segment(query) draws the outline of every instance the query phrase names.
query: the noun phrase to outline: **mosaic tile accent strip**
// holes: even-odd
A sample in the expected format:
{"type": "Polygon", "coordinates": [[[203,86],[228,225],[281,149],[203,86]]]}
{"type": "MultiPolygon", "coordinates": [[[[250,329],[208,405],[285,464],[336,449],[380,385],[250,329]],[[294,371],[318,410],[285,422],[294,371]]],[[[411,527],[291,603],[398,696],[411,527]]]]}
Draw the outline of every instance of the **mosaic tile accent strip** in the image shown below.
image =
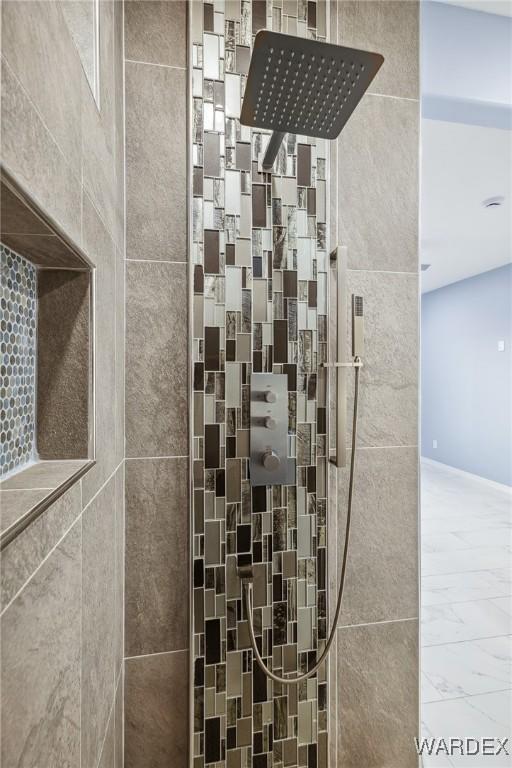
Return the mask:
{"type": "Polygon", "coordinates": [[[1,286],[0,291],[1,314],[0,323],[1,374],[0,395],[1,402],[0,419],[1,444],[0,455],[0,477],[18,469],[33,458],[35,449],[35,410],[36,354],[37,290],[37,275],[35,267],[24,258],[0,243],[1,286]]]}
{"type": "Polygon", "coordinates": [[[326,38],[326,3],[295,0],[234,0],[233,2],[191,3],[192,94],[192,126],[193,390],[193,636],[194,692],[193,752],[195,768],[265,768],[287,766],[322,768],[327,765],[327,686],[325,670],[297,687],[283,688],[266,679],[253,659],[236,565],[252,562],[254,570],[254,624],[260,650],[267,665],[280,675],[306,670],[326,641],[327,626],[326,563],[327,510],[326,487],[327,452],[326,381],[321,365],[327,358],[327,301],[326,202],[327,142],[288,134],[279,152],[273,174],[262,173],[261,164],[270,133],[242,126],[239,118],[254,36],[261,27],[321,40],[326,38]],[[288,454],[296,459],[296,483],[287,486],[251,487],[249,475],[250,412],[249,405],[250,377],[253,372],[288,374],[288,454]]]}

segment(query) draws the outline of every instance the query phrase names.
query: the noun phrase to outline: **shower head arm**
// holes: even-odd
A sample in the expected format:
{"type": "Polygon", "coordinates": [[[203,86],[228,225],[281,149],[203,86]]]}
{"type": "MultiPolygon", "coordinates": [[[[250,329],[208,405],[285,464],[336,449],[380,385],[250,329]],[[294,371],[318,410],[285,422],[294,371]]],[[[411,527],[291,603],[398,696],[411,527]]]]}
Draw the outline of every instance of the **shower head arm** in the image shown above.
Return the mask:
{"type": "Polygon", "coordinates": [[[262,167],[265,172],[271,172],[275,160],[285,134],[284,132],[277,131],[273,131],[263,159],[262,167]]]}

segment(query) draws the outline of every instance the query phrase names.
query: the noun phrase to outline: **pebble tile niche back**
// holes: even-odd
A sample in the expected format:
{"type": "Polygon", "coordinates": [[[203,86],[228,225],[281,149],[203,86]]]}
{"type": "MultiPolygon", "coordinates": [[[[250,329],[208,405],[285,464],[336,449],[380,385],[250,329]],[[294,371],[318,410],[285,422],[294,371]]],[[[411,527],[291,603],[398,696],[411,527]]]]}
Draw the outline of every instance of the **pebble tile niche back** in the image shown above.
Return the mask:
{"type": "Polygon", "coordinates": [[[1,301],[0,344],[2,359],[2,399],[0,417],[1,442],[0,449],[0,475],[2,479],[35,459],[35,442],[36,334],[36,297],[37,271],[29,261],[0,243],[0,263],[2,278],[0,289],[1,301]]]}
{"type": "Polygon", "coordinates": [[[0,344],[1,366],[0,399],[0,544],[3,549],[94,464],[94,444],[90,421],[90,403],[92,399],[92,267],[75,246],[66,239],[13,181],[2,170],[1,195],[0,271],[0,344]]]}

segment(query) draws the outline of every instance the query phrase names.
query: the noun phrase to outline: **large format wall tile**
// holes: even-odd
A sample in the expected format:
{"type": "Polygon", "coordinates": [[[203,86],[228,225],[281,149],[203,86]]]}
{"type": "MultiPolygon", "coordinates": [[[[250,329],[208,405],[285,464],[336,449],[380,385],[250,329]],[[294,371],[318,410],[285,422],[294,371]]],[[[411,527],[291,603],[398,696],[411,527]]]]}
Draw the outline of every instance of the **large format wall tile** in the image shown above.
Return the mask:
{"type": "Polygon", "coordinates": [[[187,255],[186,127],[186,72],[181,70],[127,62],[126,67],[126,163],[127,257],[133,259],[147,259],[177,261],[186,261],[187,255]]]}
{"type": "Polygon", "coordinates": [[[115,389],[116,395],[115,404],[116,408],[115,427],[115,465],[123,460],[125,453],[125,347],[125,261],[123,253],[116,249],[115,286],[115,305],[116,309],[115,328],[115,389]]]}
{"type": "MultiPolygon", "coordinates": [[[[34,265],[46,268],[60,267],[64,269],[74,267],[83,269],[83,261],[73,254],[56,235],[46,234],[2,234],[2,239],[5,245],[20,254],[30,254],[30,260],[34,265]]],[[[2,185],[0,194],[3,196],[7,187],[2,185]]]]}
{"type": "Polygon", "coordinates": [[[21,489],[47,489],[51,490],[57,488],[61,483],[65,482],[86,464],[87,460],[57,460],[53,461],[44,461],[33,464],[25,469],[23,473],[14,474],[2,481],[2,491],[21,489]]]}
{"type": "Polygon", "coordinates": [[[41,459],[69,459],[88,458],[89,452],[90,331],[92,314],[90,304],[90,274],[70,270],[40,270],[38,277],[37,341],[38,345],[37,388],[37,442],[38,454],[41,459]]]}
{"type": "Polygon", "coordinates": [[[385,59],[380,71],[369,88],[370,92],[415,99],[419,98],[419,3],[408,0],[363,0],[342,0],[338,5],[338,35],[339,43],[350,47],[361,48],[381,53],[385,59]]]}
{"type": "Polygon", "coordinates": [[[80,176],[81,138],[80,107],[81,92],[80,85],[83,74],[80,59],[58,2],[51,0],[30,0],[26,2],[7,0],[2,3],[2,54],[36,106],[76,176],[80,176]]]}
{"type": "Polygon", "coordinates": [[[116,48],[122,43],[122,39],[115,41],[114,36],[116,31],[121,32],[120,25],[115,30],[114,23],[114,10],[117,0],[101,0],[99,7],[99,27],[101,31],[99,39],[99,68],[100,88],[98,113],[100,117],[101,130],[110,158],[114,156],[116,110],[115,99],[114,64],[116,53],[116,48]]]}
{"type": "Polygon", "coordinates": [[[128,60],[132,60],[184,68],[186,64],[186,9],[187,3],[180,0],[175,0],[171,3],[166,0],[128,0],[125,4],[125,55],[128,60]]]}
{"type": "Polygon", "coordinates": [[[126,455],[131,457],[187,455],[188,451],[187,425],[188,415],[187,377],[188,373],[187,326],[187,304],[188,292],[185,265],[142,262],[127,262],[126,315],[126,455]]]}
{"type": "MultiPolygon", "coordinates": [[[[349,271],[347,275],[347,309],[349,316],[347,328],[351,334],[351,294],[362,295],[364,308],[364,336],[363,367],[360,373],[360,385],[358,431],[358,446],[387,446],[416,445],[418,438],[418,358],[419,340],[418,317],[418,275],[401,275],[371,272],[349,271]]],[[[347,413],[352,413],[354,381],[353,373],[349,371],[347,413]]],[[[351,433],[347,430],[347,448],[350,444],[351,433]]]]}
{"type": "Polygon", "coordinates": [[[79,521],[47,559],[25,588],[2,616],[1,630],[2,732],[1,762],[4,767],[47,766],[65,766],[69,768],[80,768],[80,678],[81,534],[79,521]]]}
{"type": "Polygon", "coordinates": [[[124,673],[122,670],[118,679],[115,697],[115,768],[123,768],[124,762],[124,673]]]}
{"type": "MultiPolygon", "coordinates": [[[[81,616],[81,524],[43,561],[79,511],[81,486],[84,506],[90,501],[124,458],[124,381],[123,314],[124,310],[123,93],[123,3],[112,0],[100,2],[100,106],[96,105],[57,1],[3,3],[2,76],[2,163],[27,192],[76,244],[81,245],[96,267],[96,467],[10,545],[2,560],[3,600],[13,600],[3,615],[4,661],[10,673],[3,677],[3,696],[10,710],[4,715],[3,764],[11,766],[51,766],[97,768],[114,694],[114,670],[122,667],[123,641],[123,489],[122,468],[84,512],[84,608],[81,616]],[[42,566],[15,598],[16,593],[42,561],[42,566]],[[80,661],[80,628],[83,624],[83,655],[80,661]],[[77,554],[67,545],[76,542],[77,554]],[[80,728],[83,749],[80,757],[80,728]],[[83,682],[81,701],[80,676],[83,682]]],[[[118,702],[115,714],[115,745],[123,734],[120,725],[122,708],[118,702]]],[[[112,752],[107,738],[102,758],[110,765],[112,752]]],[[[40,258],[49,256],[40,238],[35,245],[40,258]]],[[[122,749],[114,747],[116,768],[122,766],[122,749]]]]}
{"type": "Polygon", "coordinates": [[[114,699],[109,716],[107,727],[98,768],[123,768],[124,737],[123,732],[123,675],[120,673],[114,699]]]}
{"type": "Polygon", "coordinates": [[[114,585],[115,595],[115,644],[114,651],[115,673],[116,680],[121,670],[124,656],[124,584],[125,562],[125,467],[124,462],[118,467],[115,476],[115,581],[114,585]]]}
{"type": "Polygon", "coordinates": [[[348,247],[348,264],[350,268],[416,272],[418,268],[418,176],[419,154],[419,102],[366,95],[342,132],[338,141],[340,241],[348,247]]]}
{"type": "Polygon", "coordinates": [[[125,675],[125,768],[185,768],[188,764],[188,697],[186,693],[188,686],[188,651],[181,651],[127,660],[125,675]]]}
{"type": "Polygon", "coordinates": [[[83,550],[82,611],[82,734],[81,742],[82,768],[95,768],[99,760],[101,747],[106,733],[108,717],[114,699],[115,683],[115,652],[116,630],[115,588],[116,522],[116,496],[115,477],[111,479],[83,512],[82,522],[83,550]]]}
{"type": "MultiPolygon", "coordinates": [[[[406,618],[416,618],[418,614],[418,522],[417,515],[418,493],[418,460],[416,448],[363,449],[356,452],[356,460],[353,508],[345,592],[340,622],[345,625],[406,618]]],[[[339,553],[344,543],[349,468],[339,471],[338,489],[339,553]]]]}
{"type": "Polygon", "coordinates": [[[114,0],[102,0],[99,6],[100,42],[99,76],[100,80],[100,109],[92,97],[89,85],[85,77],[82,78],[82,110],[81,114],[83,146],[83,188],[92,200],[113,240],[119,235],[117,223],[118,196],[122,191],[118,188],[116,174],[115,149],[116,118],[114,84],[113,80],[115,43],[114,38],[114,0]]]}
{"type": "Polygon", "coordinates": [[[125,656],[132,656],[186,648],[188,644],[188,537],[188,459],[182,458],[130,460],[126,462],[126,601],[125,656]]]}
{"type": "MultiPolygon", "coordinates": [[[[0,185],[1,196],[0,201],[1,223],[1,236],[3,240],[8,233],[33,233],[34,237],[38,235],[50,237],[56,240],[56,237],[45,223],[2,181],[0,185]]],[[[69,252],[62,244],[63,261],[58,261],[53,265],[65,265],[70,263],[64,259],[69,258],[69,252]]],[[[15,245],[6,244],[11,248],[23,252],[23,248],[17,249],[15,245]]],[[[49,262],[51,266],[53,262],[49,262]]]]}
{"type": "Polygon", "coordinates": [[[15,538],[2,552],[0,563],[1,604],[4,608],[13,598],[76,519],[81,511],[81,499],[80,484],[75,484],[49,508],[15,538]]]}
{"type": "Polygon", "coordinates": [[[125,192],[124,185],[125,176],[124,137],[124,102],[125,98],[124,89],[124,36],[123,29],[124,3],[114,1],[114,108],[115,112],[114,141],[114,154],[116,174],[117,197],[116,220],[117,233],[115,239],[117,245],[123,257],[125,253],[125,238],[124,215],[125,192]]]}
{"type": "Polygon", "coordinates": [[[338,766],[349,768],[417,768],[418,760],[413,738],[418,735],[418,621],[407,621],[356,627],[341,628],[338,632],[338,697],[340,717],[338,732],[338,766]]]}
{"type": "Polygon", "coordinates": [[[0,526],[3,533],[6,530],[24,514],[27,510],[31,509],[46,496],[46,490],[38,488],[26,489],[7,489],[0,487],[0,526]]]}
{"type": "Polygon", "coordinates": [[[123,744],[124,740],[123,731],[123,677],[120,673],[116,689],[115,696],[109,716],[107,728],[104,740],[98,768],[123,768],[123,744]]]}
{"type": "Polygon", "coordinates": [[[116,325],[116,313],[123,311],[122,305],[115,305],[115,285],[116,257],[115,246],[97,212],[88,197],[84,194],[83,209],[83,232],[84,248],[96,266],[95,281],[95,304],[96,308],[94,328],[95,340],[95,427],[96,465],[88,472],[83,481],[84,505],[88,502],[112,473],[116,465],[116,383],[121,389],[122,381],[116,381],[116,347],[115,343],[116,325]]]}
{"type": "Polygon", "coordinates": [[[108,721],[107,728],[102,748],[100,760],[99,761],[98,768],[115,768],[115,709],[113,705],[108,721]]]}
{"type": "Polygon", "coordinates": [[[84,190],[94,203],[109,234],[114,238],[118,235],[117,216],[117,204],[116,171],[113,150],[108,147],[101,119],[101,114],[97,109],[96,105],[87,98],[88,83],[83,82],[82,87],[84,93],[82,118],[84,138],[84,152],[83,176],[84,190]]]}
{"type": "MultiPolygon", "coordinates": [[[[46,212],[51,215],[75,242],[81,243],[81,194],[79,182],[21,86],[6,63],[2,60],[1,115],[2,149],[2,161],[7,169],[31,194],[46,212]]],[[[12,3],[24,7],[25,3],[12,3]]]]}

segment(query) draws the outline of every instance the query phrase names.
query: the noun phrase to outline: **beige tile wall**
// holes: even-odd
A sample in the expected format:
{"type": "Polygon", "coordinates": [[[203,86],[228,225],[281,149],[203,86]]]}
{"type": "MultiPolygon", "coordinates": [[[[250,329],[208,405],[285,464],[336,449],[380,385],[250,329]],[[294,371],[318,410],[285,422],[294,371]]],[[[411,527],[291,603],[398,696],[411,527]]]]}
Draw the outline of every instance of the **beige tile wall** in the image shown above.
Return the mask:
{"type": "MultiPolygon", "coordinates": [[[[7,586],[2,615],[3,757],[5,764],[81,765],[85,768],[121,765],[123,689],[121,658],[126,654],[126,765],[135,768],[150,754],[152,766],[187,765],[187,696],[173,693],[187,691],[187,614],[172,607],[177,594],[188,607],[188,567],[185,542],[188,536],[186,326],[186,144],[175,140],[175,132],[186,129],[186,2],[126,2],[127,253],[126,492],[128,554],[125,637],[123,650],[124,428],[124,258],[122,2],[102,0],[101,111],[96,108],[57,0],[4,0],[2,12],[2,158],[6,166],[97,265],[96,402],[98,466],[61,500],[46,520],[42,536],[16,539],[2,564],[7,586]],[[173,584],[167,599],[161,599],[161,583],[173,584]],[[164,569],[156,591],[145,574],[157,576],[164,569]]],[[[349,244],[349,290],[360,290],[367,299],[367,362],[362,377],[361,442],[354,558],[348,580],[344,624],[338,633],[336,718],[340,723],[331,756],[340,755],[339,765],[403,768],[415,765],[412,744],[417,722],[417,649],[416,551],[417,266],[418,14],[415,2],[338,2],[338,41],[383,51],[386,64],[339,142],[339,196],[340,241],[349,244]]],[[[347,485],[339,478],[340,507],[347,485]]]]}
{"type": "Polygon", "coordinates": [[[74,270],[53,270],[39,270],[37,280],[38,302],[37,336],[38,354],[37,381],[37,444],[39,457],[43,459],[84,458],[89,455],[89,413],[90,319],[91,315],[90,298],[90,274],[74,270]]]}
{"type": "MultiPolygon", "coordinates": [[[[408,1],[349,0],[333,4],[333,29],[339,43],[381,52],[386,61],[334,148],[338,178],[333,187],[332,214],[336,216],[338,242],[348,246],[347,305],[353,292],[363,295],[365,304],[365,351],[361,376],[358,444],[352,532],[344,602],[335,658],[331,662],[331,679],[337,684],[331,702],[331,768],[418,768],[414,742],[418,727],[418,349],[418,175],[419,143],[418,2],[408,1]]],[[[338,488],[338,553],[343,543],[348,481],[348,470],[340,470],[334,483],[338,488]]],[[[352,412],[353,384],[351,380],[347,413],[352,412]]],[[[330,585],[337,570],[334,557],[330,585]]]]}
{"type": "Polygon", "coordinates": [[[188,759],[188,617],[189,605],[188,520],[189,516],[188,441],[188,316],[186,148],[187,113],[186,2],[129,0],[125,4],[125,35],[127,243],[126,298],[126,469],[125,734],[125,759],[127,768],[150,765],[154,768],[185,767],[188,759]]]}
{"type": "Polygon", "coordinates": [[[126,766],[137,768],[145,765],[157,768],[161,766],[177,768],[188,765],[188,731],[186,717],[189,682],[188,677],[188,652],[185,650],[126,659],[125,742],[126,766]]]}
{"type": "Polygon", "coordinates": [[[100,109],[94,101],[58,0],[7,0],[2,3],[2,161],[11,174],[87,255],[96,268],[96,467],[2,552],[1,672],[2,676],[2,765],[91,767],[122,767],[122,689],[124,558],[124,251],[123,4],[118,0],[100,0],[100,109]]]}
{"type": "MultiPolygon", "coordinates": [[[[184,110],[186,85],[186,75],[183,67],[143,63],[129,60],[126,65],[127,187],[127,258],[181,262],[186,261],[186,123],[184,110]]],[[[150,6],[164,5],[171,14],[174,4],[150,2],[150,6]]],[[[127,28],[134,15],[127,11],[127,28]]],[[[129,0],[127,7],[131,7],[138,0],[129,0]]],[[[127,56],[131,53],[127,45],[127,56]]]]}

